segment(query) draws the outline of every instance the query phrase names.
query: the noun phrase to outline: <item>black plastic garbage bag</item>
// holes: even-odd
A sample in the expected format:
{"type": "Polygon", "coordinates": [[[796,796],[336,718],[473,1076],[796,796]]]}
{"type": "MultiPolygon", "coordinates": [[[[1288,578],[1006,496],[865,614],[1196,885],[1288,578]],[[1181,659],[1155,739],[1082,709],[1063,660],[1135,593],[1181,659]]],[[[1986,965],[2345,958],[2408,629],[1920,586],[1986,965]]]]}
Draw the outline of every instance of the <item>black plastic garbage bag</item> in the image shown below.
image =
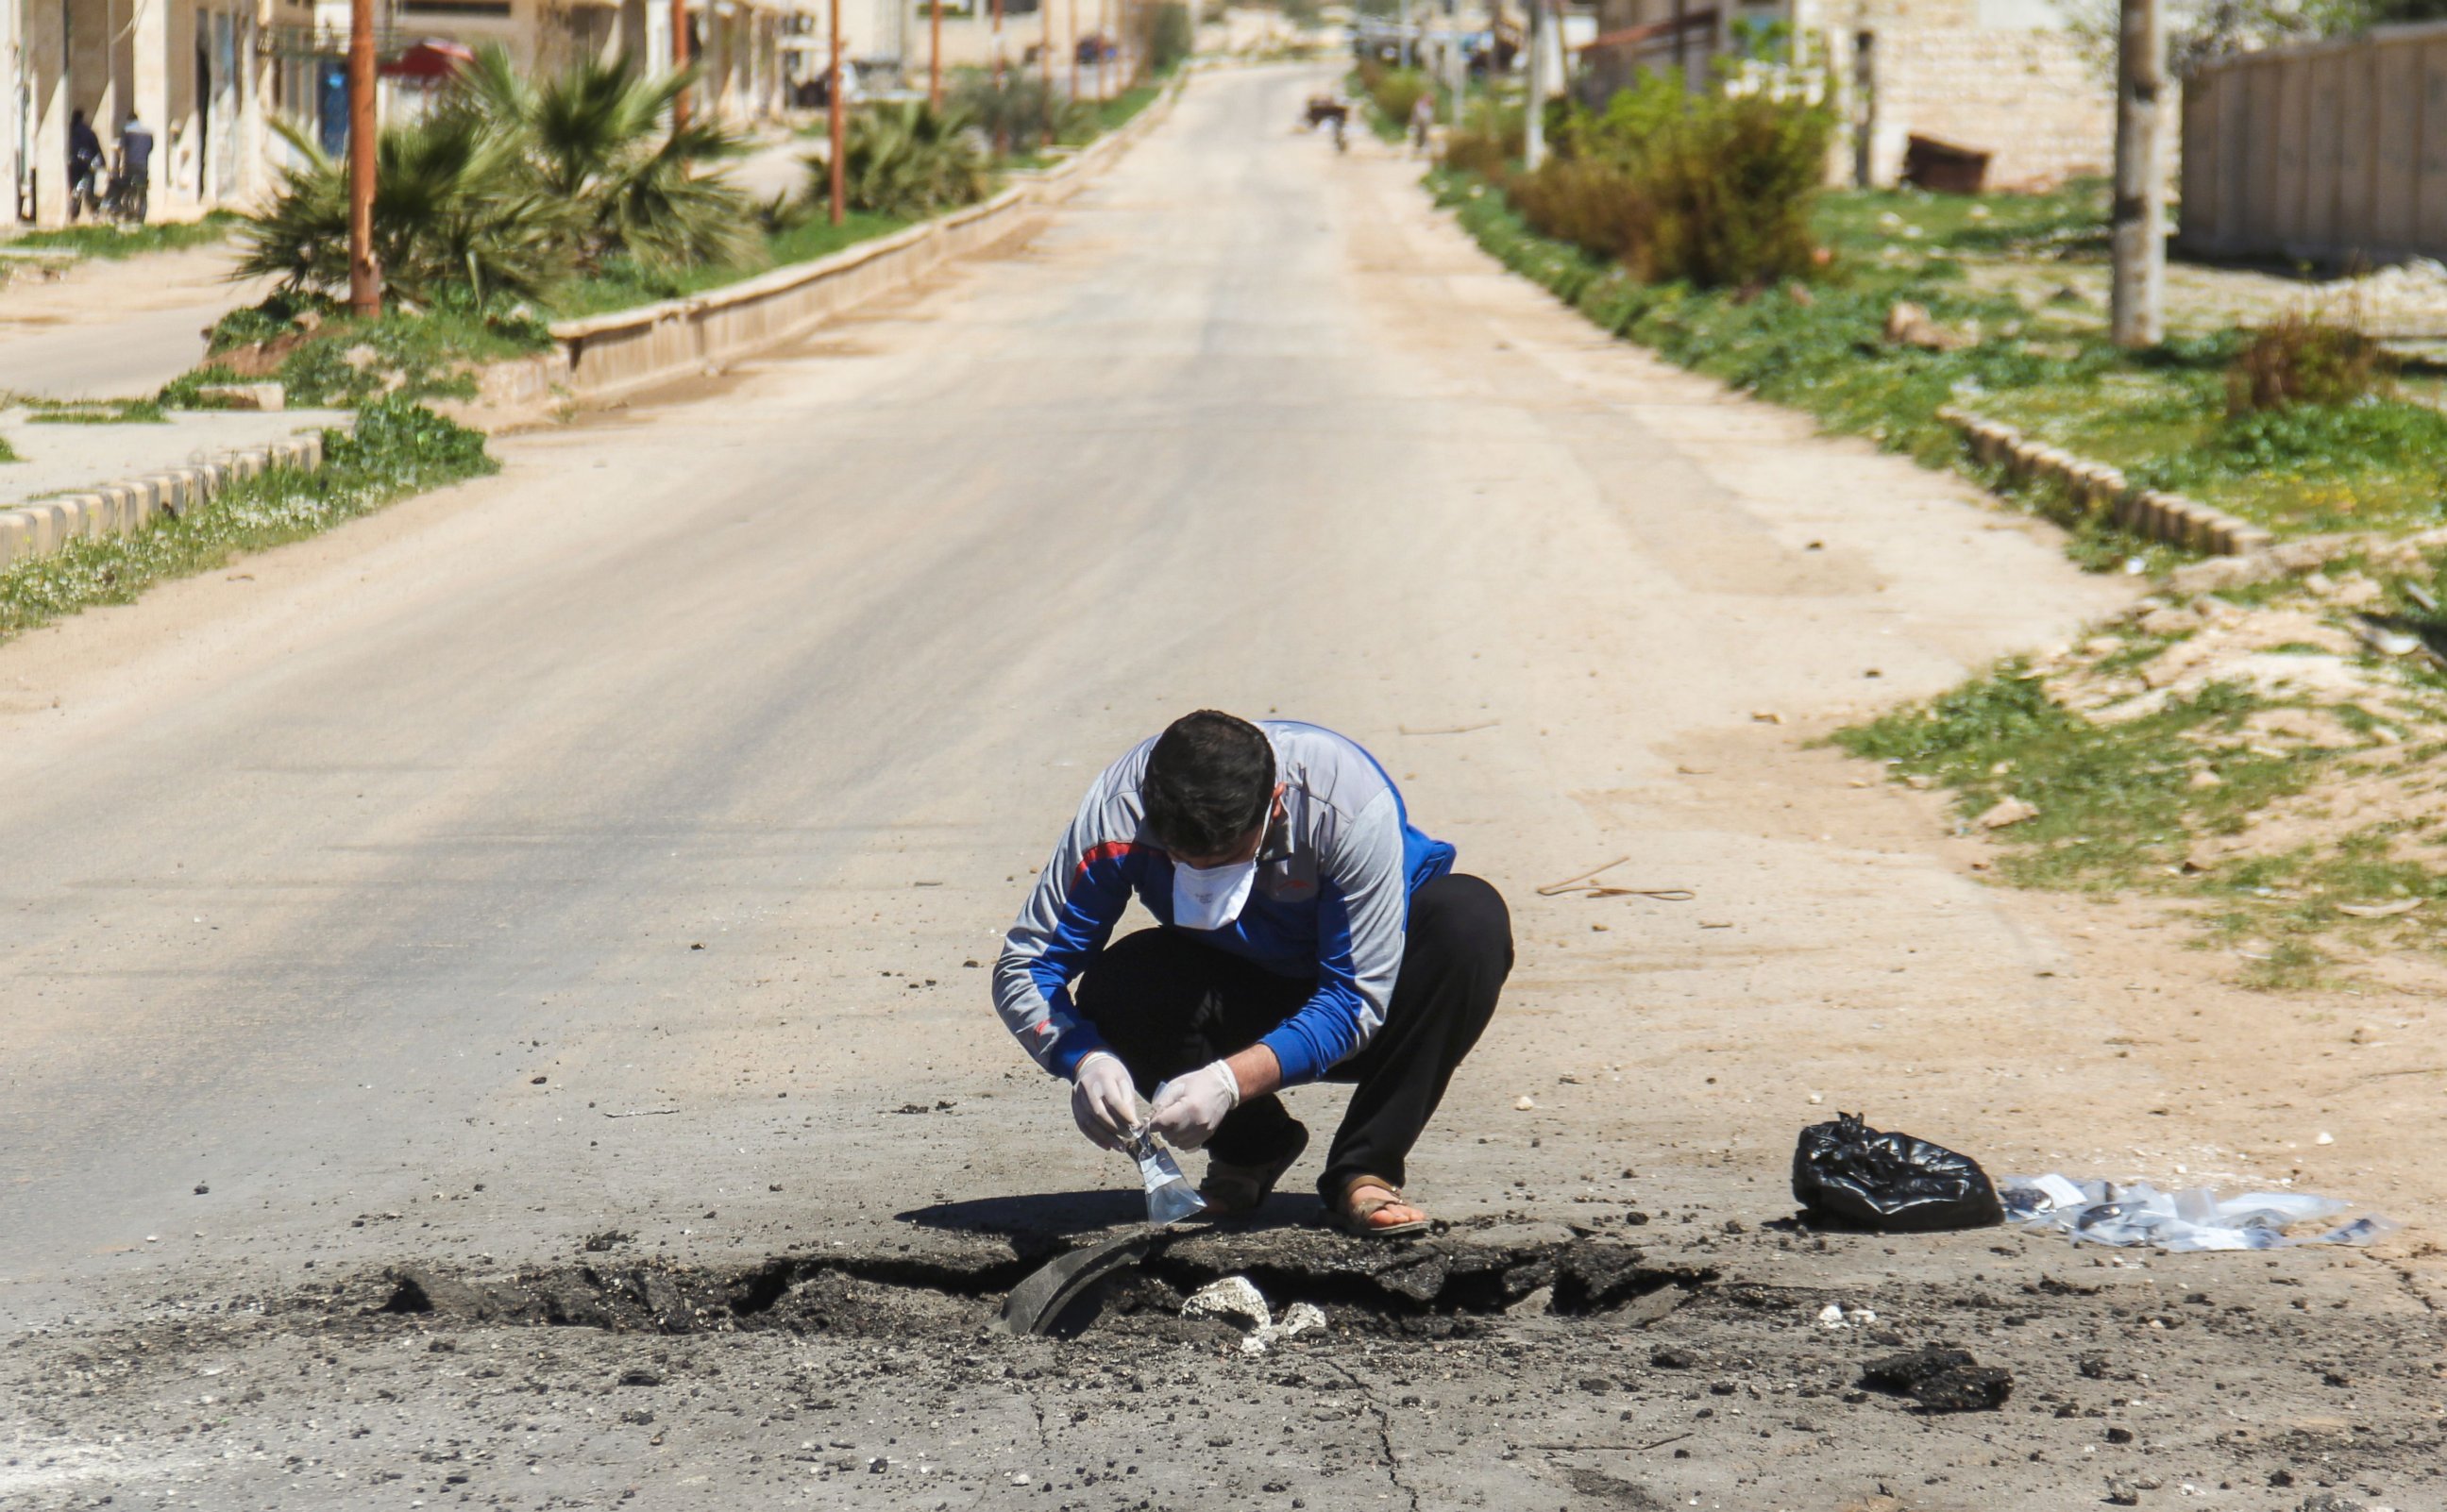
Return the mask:
{"type": "Polygon", "coordinates": [[[2001,1224],[2003,1210],[1992,1181],[1971,1158],[1907,1135],[1869,1128],[1858,1114],[1841,1114],[1836,1121],[1809,1126],[1801,1132],[1794,1155],[1791,1185],[1812,1219],[1826,1226],[1903,1232],[1963,1229],[2001,1224]]]}

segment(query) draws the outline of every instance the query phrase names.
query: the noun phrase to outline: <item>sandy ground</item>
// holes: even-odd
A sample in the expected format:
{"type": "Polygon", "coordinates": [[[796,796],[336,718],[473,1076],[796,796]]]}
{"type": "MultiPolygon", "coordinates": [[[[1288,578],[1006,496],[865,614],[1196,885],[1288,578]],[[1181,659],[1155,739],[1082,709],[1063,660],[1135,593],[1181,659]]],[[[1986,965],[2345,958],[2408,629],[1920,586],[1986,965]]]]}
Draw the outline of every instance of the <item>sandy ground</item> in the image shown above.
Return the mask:
{"type": "MultiPolygon", "coordinates": [[[[555,1505],[1984,1507],[2096,1503],[2293,1508],[2316,1489],[2403,1507],[2440,1506],[2436,1024],[2360,1048],[2335,1002],[2246,994],[2152,917],[1990,887],[1937,805],[1810,744],[1815,732],[2116,609],[2129,586],[2076,573],[2047,533],[1936,477],[1659,367],[1501,274],[1428,209],[1398,160],[1287,132],[1314,70],[1203,78],[1170,122],[1028,243],[697,391],[498,445],[504,473],[0,648],[0,1052],[5,1196],[0,1500],[44,1506],[555,1505]],[[1502,1011],[1414,1160],[1413,1194],[1453,1226],[1402,1263],[1496,1279],[1404,1293],[1313,1233],[1314,1199],[1151,1266],[1076,1343],[1008,1341],[978,1327],[1035,1257],[1130,1217],[1129,1173],[1088,1146],[990,1016],[983,963],[1090,773],[1174,713],[1203,704],[1326,722],[1379,752],[1419,818],[1512,901],[1521,959],[1502,1011]],[[1887,1239],[1797,1231],[1785,1183],[1795,1131],[1841,1107],[1971,1150],[1996,1169],[2295,1185],[2374,1202],[2414,1225],[2381,1250],[2188,1257],[2096,1254],[2000,1232],[1887,1239]],[[1329,1329],[1257,1356],[1169,1315],[1182,1289],[1231,1268],[1330,1312],[1329,1329]],[[1857,1384],[1872,1357],[1957,1342],[2017,1379],[2004,1411],[1933,1417],[1857,1384]],[[1694,892],[1690,902],[1537,893],[1621,857],[1608,881],[1694,892]],[[1623,1288],[1572,1301],[1590,1265],[1623,1288]]],[[[1341,1094],[1312,1089],[1294,1111],[1329,1124],[1341,1094]]]]}
{"type": "Polygon", "coordinates": [[[229,245],[221,245],[111,260],[86,258],[54,279],[22,274],[0,285],[0,392],[52,398],[147,396],[193,367],[203,356],[203,331],[227,310],[258,301],[271,292],[272,279],[232,281],[237,254],[229,245]]]}

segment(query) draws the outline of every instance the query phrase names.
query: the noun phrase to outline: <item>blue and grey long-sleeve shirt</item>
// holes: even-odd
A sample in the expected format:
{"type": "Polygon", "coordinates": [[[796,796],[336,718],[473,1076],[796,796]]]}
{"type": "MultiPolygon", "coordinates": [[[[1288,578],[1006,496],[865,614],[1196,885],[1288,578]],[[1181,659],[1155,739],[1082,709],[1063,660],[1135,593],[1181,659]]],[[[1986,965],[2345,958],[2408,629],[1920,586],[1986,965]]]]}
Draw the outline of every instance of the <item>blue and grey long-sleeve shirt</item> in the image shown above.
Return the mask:
{"type": "MultiPolygon", "coordinates": [[[[1284,1086],[1312,1082],[1366,1045],[1383,1023],[1402,958],[1410,895],[1451,868],[1454,849],[1412,828],[1400,794],[1383,768],[1356,743],[1318,727],[1287,720],[1259,723],[1273,747],[1283,802],[1260,848],[1257,880],[1238,918],[1221,930],[1195,932],[1201,940],[1286,976],[1315,980],[1315,991],[1299,1011],[1261,1038],[1280,1063],[1284,1086]]],[[[1069,990],[1108,943],[1133,895],[1161,924],[1173,924],[1171,859],[1145,829],[1142,784],[1154,740],[1149,738],[1105,770],[1091,785],[1009,934],[995,973],[996,1005],[1006,1026],[1045,1070],[1068,1078],[1087,1052],[1106,1047],[1094,1026],[1074,1013],[1069,990]]]]}

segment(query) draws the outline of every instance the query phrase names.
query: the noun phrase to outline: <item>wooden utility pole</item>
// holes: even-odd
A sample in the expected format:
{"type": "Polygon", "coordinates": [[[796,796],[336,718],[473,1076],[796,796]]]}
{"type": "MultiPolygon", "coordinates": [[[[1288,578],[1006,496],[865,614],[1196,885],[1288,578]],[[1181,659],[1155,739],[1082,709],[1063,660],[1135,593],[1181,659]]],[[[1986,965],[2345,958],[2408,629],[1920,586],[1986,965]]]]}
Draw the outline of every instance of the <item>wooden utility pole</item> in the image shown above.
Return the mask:
{"type": "Polygon", "coordinates": [[[1078,29],[1078,0],[1068,0],[1068,27],[1070,49],[1069,71],[1069,98],[1075,103],[1079,97],[1079,59],[1080,36],[1078,29]]]}
{"type": "Polygon", "coordinates": [[[930,29],[929,102],[931,107],[939,111],[942,105],[941,45],[942,0],[932,0],[930,29]]]}
{"type": "MultiPolygon", "coordinates": [[[[672,57],[674,75],[684,71],[692,61],[686,0],[671,0],[672,57]]],[[[690,118],[690,91],[683,89],[673,98],[673,120],[675,130],[686,127],[690,118]]]]}
{"type": "Polygon", "coordinates": [[[1003,0],[992,0],[992,30],[991,47],[993,57],[993,81],[998,88],[1003,82],[1005,67],[1003,30],[1004,9],[1003,0]]]}
{"type": "Polygon", "coordinates": [[[1052,15],[1053,0],[1039,0],[1041,27],[1040,56],[1040,72],[1046,103],[1041,124],[1041,146],[1050,147],[1054,142],[1053,74],[1052,57],[1053,35],[1052,15]]]}
{"type": "Polygon", "coordinates": [[[829,223],[838,226],[844,221],[844,210],[845,106],[842,75],[843,43],[841,28],[841,0],[829,0],[828,155],[829,223]]]}
{"type": "Polygon", "coordinates": [[[2165,170],[2161,142],[2166,50],[2159,0],[2119,0],[2118,90],[2112,232],[2111,337],[2116,346],[2129,349],[2157,346],[2163,339],[2165,170]]]}
{"type": "Polygon", "coordinates": [[[1097,62],[1098,94],[1100,102],[1110,101],[1112,97],[1110,74],[1116,49],[1116,28],[1114,18],[1116,0],[1099,0],[1099,42],[1097,62]]]}
{"type": "Polygon", "coordinates": [[[381,281],[373,248],[373,208],[377,171],[377,130],[374,0],[352,0],[348,72],[349,111],[350,276],[351,314],[364,318],[377,317],[381,311],[381,281]]]}

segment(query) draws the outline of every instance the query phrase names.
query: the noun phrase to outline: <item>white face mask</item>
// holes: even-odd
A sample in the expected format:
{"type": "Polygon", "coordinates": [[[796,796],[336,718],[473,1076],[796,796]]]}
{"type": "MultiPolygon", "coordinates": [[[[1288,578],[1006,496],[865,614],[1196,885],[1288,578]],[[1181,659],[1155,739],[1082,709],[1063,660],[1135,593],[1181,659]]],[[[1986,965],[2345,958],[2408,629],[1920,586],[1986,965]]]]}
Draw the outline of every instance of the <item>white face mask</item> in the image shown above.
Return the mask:
{"type": "Polygon", "coordinates": [[[1200,930],[1220,930],[1235,920],[1253,888],[1258,864],[1254,857],[1249,860],[1207,869],[1194,868],[1177,860],[1173,862],[1172,908],[1176,926],[1200,930]]]}

